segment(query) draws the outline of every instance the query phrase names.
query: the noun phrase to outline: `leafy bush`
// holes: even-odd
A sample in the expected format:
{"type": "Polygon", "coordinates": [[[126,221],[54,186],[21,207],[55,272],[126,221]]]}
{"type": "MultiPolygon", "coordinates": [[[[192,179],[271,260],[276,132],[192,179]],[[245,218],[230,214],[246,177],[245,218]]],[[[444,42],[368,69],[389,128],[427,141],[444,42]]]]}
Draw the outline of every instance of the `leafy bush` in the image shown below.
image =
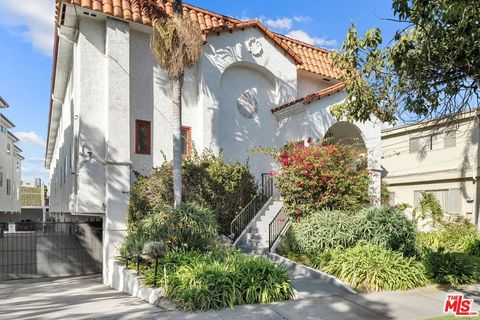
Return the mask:
{"type": "Polygon", "coordinates": [[[480,235],[477,230],[475,225],[468,223],[451,223],[445,225],[440,231],[426,232],[419,232],[417,236],[417,241],[420,246],[428,248],[434,251],[465,253],[480,256],[480,235]]]}
{"type": "MultiPolygon", "coordinates": [[[[231,222],[238,212],[246,206],[256,192],[256,186],[254,178],[249,171],[248,163],[243,164],[237,163],[228,163],[224,161],[222,156],[216,156],[211,152],[206,152],[201,155],[195,154],[191,157],[184,159],[182,164],[183,172],[183,202],[197,202],[212,209],[220,226],[220,233],[229,234],[231,222]]],[[[146,217],[167,207],[172,206],[173,202],[173,190],[172,163],[168,162],[154,169],[150,177],[139,177],[137,183],[132,187],[128,218],[129,228],[134,228],[135,224],[146,217]]]]}
{"type": "Polygon", "coordinates": [[[313,145],[306,147],[290,144],[279,150],[268,151],[281,164],[281,169],[277,175],[278,187],[283,197],[285,210],[296,220],[316,211],[325,210],[339,210],[355,212],[370,203],[369,196],[370,180],[365,159],[352,149],[341,145],[313,145]]]}
{"type": "MultiPolygon", "coordinates": [[[[228,251],[203,253],[196,252],[184,253],[170,253],[160,261],[161,271],[164,266],[167,270],[166,296],[184,309],[195,310],[219,309],[245,303],[267,303],[289,299],[293,297],[294,293],[290,278],[286,269],[271,262],[265,257],[251,257],[237,251],[229,250],[228,251]]],[[[145,279],[147,284],[152,284],[154,280],[154,272],[152,268],[147,273],[145,279]]],[[[157,283],[165,284],[162,271],[157,276],[157,283]]]]}
{"type": "Polygon", "coordinates": [[[388,250],[381,246],[368,244],[359,244],[357,246],[343,250],[339,249],[330,250],[316,257],[313,262],[313,266],[325,272],[337,277],[359,291],[364,292],[398,290],[406,290],[424,286],[427,282],[424,266],[413,258],[406,258],[401,253],[388,250]]]}
{"type": "Polygon", "coordinates": [[[423,261],[430,277],[436,282],[442,284],[464,285],[465,284],[475,284],[480,282],[480,263],[471,258],[472,257],[465,254],[457,253],[449,253],[437,252],[430,250],[426,250],[424,253],[423,261]]]}
{"type": "Polygon", "coordinates": [[[403,213],[392,207],[381,207],[363,210],[358,216],[355,225],[355,232],[360,240],[364,240],[369,243],[380,245],[388,249],[401,252],[407,256],[413,256],[417,254],[416,243],[416,233],[414,225],[403,213]]]}
{"type": "Polygon", "coordinates": [[[429,220],[425,225],[430,225],[435,228],[442,224],[442,221],[444,217],[444,213],[440,203],[433,193],[427,192],[421,192],[421,198],[418,205],[414,209],[414,215],[416,216],[418,210],[418,216],[416,220],[429,220]]]}
{"type": "Polygon", "coordinates": [[[352,247],[362,240],[372,244],[380,245],[388,249],[400,251],[410,257],[416,254],[415,243],[415,230],[413,224],[403,214],[398,212],[393,208],[382,207],[363,210],[355,216],[344,212],[322,211],[314,213],[293,224],[283,240],[280,248],[281,252],[291,252],[313,254],[330,249],[343,249],[352,247]]]}
{"type": "Polygon", "coordinates": [[[181,250],[185,251],[194,250],[204,250],[212,244],[218,233],[218,226],[213,212],[209,209],[201,205],[193,203],[187,203],[181,205],[174,209],[170,208],[164,208],[159,210],[148,216],[136,224],[134,228],[130,229],[127,236],[124,249],[134,255],[138,251],[132,252],[130,248],[143,248],[144,243],[152,241],[154,242],[163,241],[169,250],[181,250]]]}

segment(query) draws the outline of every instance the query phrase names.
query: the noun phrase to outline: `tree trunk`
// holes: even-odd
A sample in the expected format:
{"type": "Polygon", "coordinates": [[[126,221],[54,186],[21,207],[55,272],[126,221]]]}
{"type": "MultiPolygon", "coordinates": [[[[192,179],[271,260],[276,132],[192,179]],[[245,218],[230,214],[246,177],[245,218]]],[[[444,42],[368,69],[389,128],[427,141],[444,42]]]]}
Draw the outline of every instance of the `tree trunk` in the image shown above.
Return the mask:
{"type": "Polygon", "coordinates": [[[182,201],[182,147],[181,134],[182,112],[182,95],[183,75],[176,79],[172,79],[172,120],[173,142],[173,183],[174,205],[176,208],[182,201]]]}
{"type": "MultiPolygon", "coordinates": [[[[182,145],[181,136],[182,114],[182,89],[184,76],[183,74],[177,79],[172,79],[172,119],[173,141],[173,182],[174,208],[181,204],[182,200],[182,145]]],[[[173,8],[174,14],[183,15],[183,0],[177,0],[173,2],[173,8]]]]}

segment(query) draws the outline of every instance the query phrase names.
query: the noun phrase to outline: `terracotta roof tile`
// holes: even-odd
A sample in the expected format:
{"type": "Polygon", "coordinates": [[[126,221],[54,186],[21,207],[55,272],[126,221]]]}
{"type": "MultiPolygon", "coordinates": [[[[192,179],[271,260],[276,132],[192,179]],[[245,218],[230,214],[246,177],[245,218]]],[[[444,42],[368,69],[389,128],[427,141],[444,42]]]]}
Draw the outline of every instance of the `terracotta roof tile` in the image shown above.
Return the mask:
{"type": "MultiPolygon", "coordinates": [[[[318,74],[330,78],[339,79],[339,71],[334,68],[328,55],[329,51],[273,32],[266,28],[262,23],[257,20],[247,21],[241,21],[237,19],[219,14],[184,3],[184,15],[189,16],[193,21],[197,21],[200,25],[206,37],[209,32],[214,32],[229,31],[237,29],[242,29],[250,27],[258,27],[296,61],[298,69],[318,74]]],[[[61,21],[61,5],[62,3],[75,5],[126,20],[148,25],[152,25],[155,21],[159,10],[171,15],[173,11],[172,3],[168,0],[56,0],[56,20],[59,25],[61,21]]]]}
{"type": "Polygon", "coordinates": [[[301,103],[305,104],[309,104],[324,97],[329,96],[333,94],[342,91],[345,87],[345,83],[341,82],[330,87],[326,88],[314,93],[307,96],[290,102],[275,108],[270,111],[273,113],[286,109],[290,107],[301,103]]]}

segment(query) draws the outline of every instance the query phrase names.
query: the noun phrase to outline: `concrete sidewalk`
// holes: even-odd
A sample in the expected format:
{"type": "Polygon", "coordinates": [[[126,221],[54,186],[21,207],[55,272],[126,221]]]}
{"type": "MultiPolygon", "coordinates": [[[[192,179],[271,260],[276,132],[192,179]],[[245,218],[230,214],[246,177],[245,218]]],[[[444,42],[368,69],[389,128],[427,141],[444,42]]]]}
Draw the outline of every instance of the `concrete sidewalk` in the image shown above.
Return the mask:
{"type": "MultiPolygon", "coordinates": [[[[115,291],[102,285],[98,277],[75,278],[17,281],[0,283],[0,319],[147,319],[178,320],[182,319],[203,320],[270,319],[406,319],[423,319],[442,315],[445,296],[450,290],[433,286],[406,292],[393,292],[358,295],[353,294],[338,296],[325,294],[317,297],[264,305],[246,305],[224,310],[193,313],[177,311],[166,311],[143,302],[137,299],[115,291]]],[[[480,309],[480,286],[457,289],[477,301],[476,309],[480,309]]]]}

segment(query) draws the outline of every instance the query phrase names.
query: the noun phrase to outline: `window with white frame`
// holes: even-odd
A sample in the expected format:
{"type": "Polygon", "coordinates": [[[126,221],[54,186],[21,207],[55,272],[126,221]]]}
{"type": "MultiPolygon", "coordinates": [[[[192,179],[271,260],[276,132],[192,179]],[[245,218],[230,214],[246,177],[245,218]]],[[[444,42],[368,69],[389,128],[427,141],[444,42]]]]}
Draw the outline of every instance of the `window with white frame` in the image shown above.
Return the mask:
{"type": "Polygon", "coordinates": [[[12,192],[11,188],[12,187],[11,185],[11,181],[10,179],[6,179],[6,193],[7,195],[11,195],[11,190],[12,192]]]}
{"type": "Polygon", "coordinates": [[[450,130],[445,132],[419,136],[417,137],[411,137],[409,140],[409,153],[415,153],[423,151],[439,150],[445,148],[456,147],[456,131],[450,130]]]}
{"type": "Polygon", "coordinates": [[[443,211],[449,213],[462,213],[462,193],[460,188],[454,188],[450,189],[426,190],[414,190],[414,205],[417,206],[422,198],[422,192],[432,193],[439,202],[443,211]]]}

